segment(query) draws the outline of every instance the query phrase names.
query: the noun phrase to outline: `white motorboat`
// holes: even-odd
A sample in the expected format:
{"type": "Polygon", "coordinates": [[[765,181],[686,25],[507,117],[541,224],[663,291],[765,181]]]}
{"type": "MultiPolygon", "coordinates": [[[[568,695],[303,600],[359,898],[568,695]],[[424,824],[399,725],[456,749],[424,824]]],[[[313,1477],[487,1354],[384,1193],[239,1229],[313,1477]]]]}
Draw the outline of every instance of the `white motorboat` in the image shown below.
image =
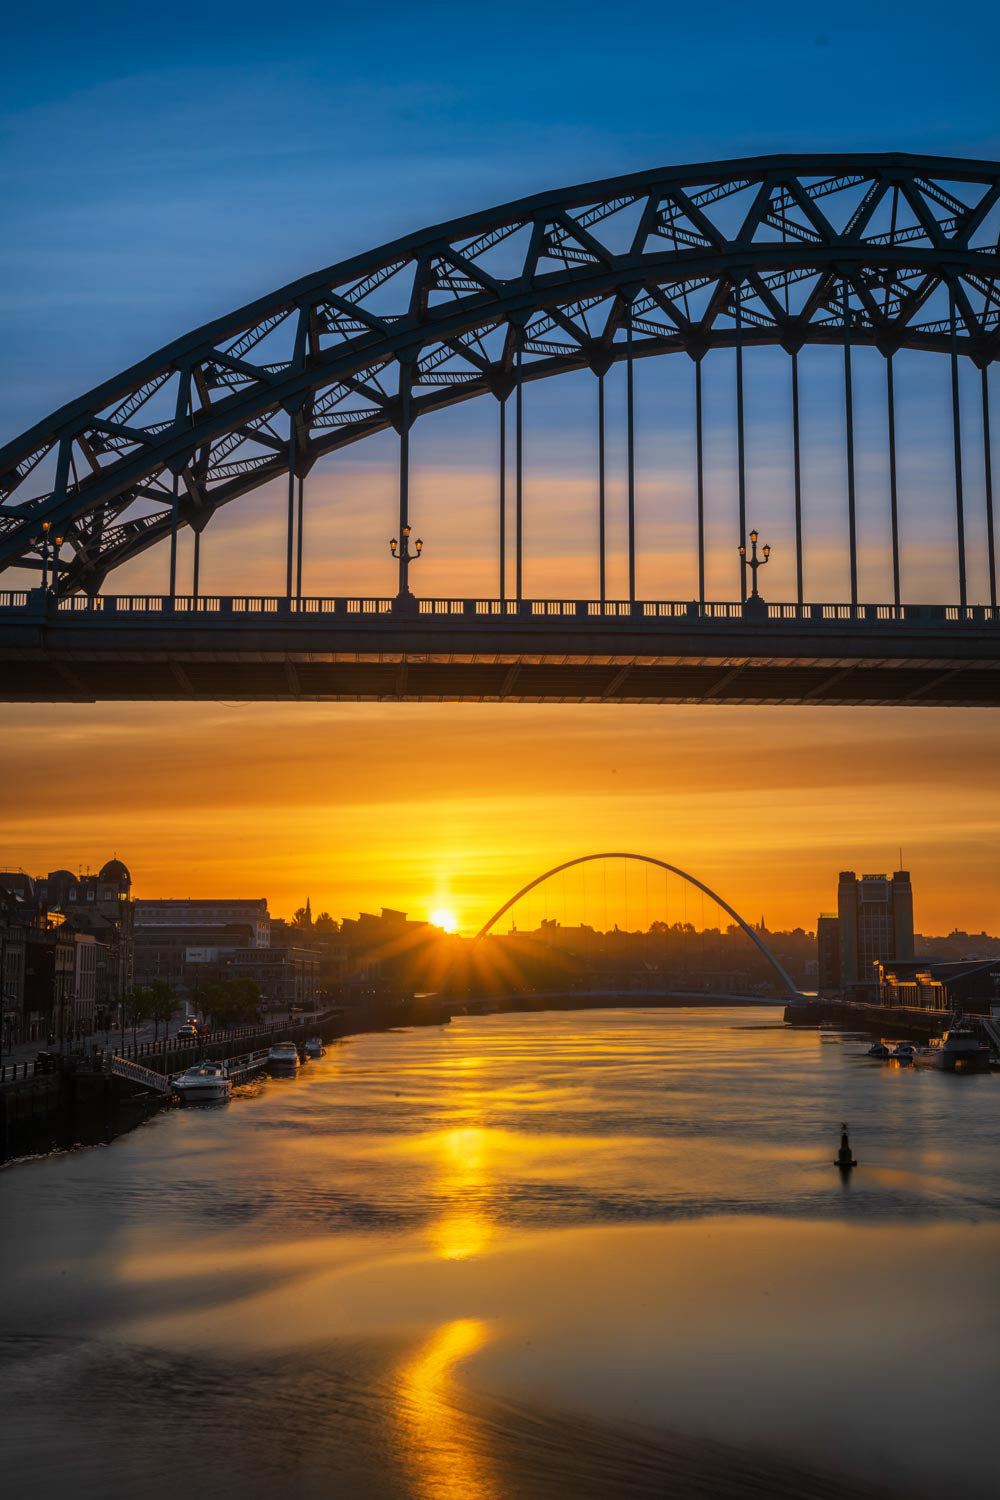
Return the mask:
{"type": "Polygon", "coordinates": [[[927,1047],[919,1049],[912,1059],[917,1066],[934,1068],[946,1071],[988,1071],[990,1066],[990,1050],[988,1044],[981,1040],[973,1028],[959,1016],[955,1016],[940,1039],[933,1039],[927,1047]]]}
{"type": "Polygon", "coordinates": [[[191,1067],[172,1081],[174,1090],[184,1103],[215,1103],[227,1101],[231,1095],[232,1086],[225,1064],[217,1061],[204,1061],[191,1067]]]}
{"type": "Polygon", "coordinates": [[[297,1044],[291,1041],[273,1043],[268,1052],[267,1059],[269,1070],[296,1073],[300,1064],[297,1044]]]}
{"type": "Polygon", "coordinates": [[[889,1059],[891,1055],[890,1049],[883,1041],[876,1041],[868,1050],[867,1056],[883,1061],[889,1059]]]}
{"type": "Polygon", "coordinates": [[[915,1047],[909,1042],[901,1042],[894,1047],[890,1053],[891,1059],[903,1064],[908,1064],[913,1062],[915,1057],[916,1051],[915,1047]]]}
{"type": "Polygon", "coordinates": [[[304,1048],[307,1058],[312,1059],[317,1059],[322,1057],[326,1054],[326,1049],[320,1037],[315,1037],[308,1039],[305,1043],[304,1048]]]}

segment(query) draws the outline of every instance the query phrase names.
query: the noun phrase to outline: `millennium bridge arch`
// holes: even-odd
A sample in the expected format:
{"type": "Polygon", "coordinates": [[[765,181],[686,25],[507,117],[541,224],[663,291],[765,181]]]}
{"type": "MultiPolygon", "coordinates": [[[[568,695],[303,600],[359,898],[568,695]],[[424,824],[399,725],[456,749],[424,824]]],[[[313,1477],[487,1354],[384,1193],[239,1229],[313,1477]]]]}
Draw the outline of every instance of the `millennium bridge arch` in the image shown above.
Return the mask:
{"type": "Polygon", "coordinates": [[[741,917],[739,913],[711,888],[696,877],[672,864],[653,856],[632,852],[606,851],[576,857],[555,866],[529,881],[504,903],[483,925],[476,935],[475,942],[484,939],[499,920],[527,894],[551,878],[571,868],[605,860],[631,861],[654,867],[677,876],[689,885],[708,896],[732,918],[755,945],[777,975],[789,999],[798,1002],[803,1000],[802,993],[760,934],[741,917]]]}
{"type": "Polygon", "coordinates": [[[945,157],[831,153],[764,157],[660,168],[543,193],[416,232],[313,273],[179,338],[0,446],[0,569],[15,580],[0,596],[0,698],[426,698],[964,704],[1000,704],[1000,639],[993,495],[989,369],[1000,353],[1000,164],[945,157]],[[495,594],[488,598],[416,599],[411,590],[410,434],[420,418],[481,396],[496,406],[495,594]],[[581,520],[592,533],[595,588],[585,600],[526,596],[524,410],[534,383],[576,370],[594,376],[595,504],[581,520]],[[391,589],[333,597],[303,593],[308,478],[320,459],[384,433],[394,434],[399,500],[391,589]],[[645,599],[636,580],[644,540],[636,503],[635,362],[675,353],[692,376],[690,597],[645,599]],[[901,567],[894,357],[905,349],[936,354],[950,371],[953,475],[932,500],[952,539],[953,573],[946,605],[906,597],[901,567]],[[765,600],[758,587],[757,531],[773,518],[749,513],[743,357],[761,345],[780,348],[791,365],[788,461],[795,508],[783,554],[794,561],[794,598],[765,600]],[[835,508],[849,597],[818,602],[806,595],[810,558],[799,406],[799,353],[807,346],[828,346],[842,365],[843,492],[835,508]],[[283,592],[270,598],[206,594],[199,579],[202,540],[220,509],[281,480],[283,592]],[[882,598],[864,600],[858,566],[867,521],[858,503],[856,351],[866,345],[881,354],[886,376],[878,413],[888,473],[885,525],[892,568],[882,598]],[[736,464],[726,504],[735,598],[709,599],[702,365],[717,350],[733,363],[736,464]],[[609,594],[605,379],[614,366],[625,368],[624,474],[625,588],[609,594]],[[168,586],[155,596],[111,591],[116,571],[159,545],[168,586]],[[178,583],[178,536],[193,536],[191,585],[178,583]]]}

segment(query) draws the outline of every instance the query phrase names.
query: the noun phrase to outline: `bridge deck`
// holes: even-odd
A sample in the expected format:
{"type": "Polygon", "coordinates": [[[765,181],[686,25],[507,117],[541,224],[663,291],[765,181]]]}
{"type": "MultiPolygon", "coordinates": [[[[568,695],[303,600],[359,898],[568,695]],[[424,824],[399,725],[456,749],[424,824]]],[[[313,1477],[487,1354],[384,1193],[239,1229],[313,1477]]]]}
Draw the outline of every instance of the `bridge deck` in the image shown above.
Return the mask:
{"type": "Polygon", "coordinates": [[[753,618],[736,605],[538,601],[433,600],[400,612],[389,600],[196,599],[172,601],[154,596],[37,602],[37,595],[0,595],[0,701],[343,699],[704,703],[891,704],[1000,706],[1000,612],[986,608],[770,605],[753,618]]]}

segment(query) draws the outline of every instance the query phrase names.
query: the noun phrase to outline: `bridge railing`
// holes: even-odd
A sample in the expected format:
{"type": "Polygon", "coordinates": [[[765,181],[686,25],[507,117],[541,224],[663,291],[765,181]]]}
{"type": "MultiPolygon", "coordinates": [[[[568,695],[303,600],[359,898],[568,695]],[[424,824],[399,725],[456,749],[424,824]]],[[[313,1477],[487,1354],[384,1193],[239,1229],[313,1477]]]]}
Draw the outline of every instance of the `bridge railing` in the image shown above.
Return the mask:
{"type": "MultiPolygon", "coordinates": [[[[416,612],[421,619],[570,619],[653,623],[661,621],[757,621],[820,624],[862,623],[872,625],[1000,624],[1000,608],[982,604],[973,605],[749,601],[747,607],[736,601],[704,601],[439,598],[417,599],[416,612]]],[[[397,607],[394,598],[374,596],[310,596],[290,599],[284,596],[162,595],[71,595],[57,599],[40,589],[0,591],[0,614],[22,613],[49,618],[52,614],[89,617],[156,616],[163,619],[189,615],[289,621],[299,617],[383,617],[392,615],[397,607]]]]}

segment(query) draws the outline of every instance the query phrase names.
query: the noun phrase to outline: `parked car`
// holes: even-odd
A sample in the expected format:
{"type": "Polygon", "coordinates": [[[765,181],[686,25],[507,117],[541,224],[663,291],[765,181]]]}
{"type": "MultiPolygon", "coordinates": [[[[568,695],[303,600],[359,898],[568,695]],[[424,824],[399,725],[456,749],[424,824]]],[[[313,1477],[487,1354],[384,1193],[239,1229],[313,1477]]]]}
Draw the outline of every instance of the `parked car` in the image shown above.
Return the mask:
{"type": "Polygon", "coordinates": [[[197,1026],[191,1023],[186,1023],[179,1028],[176,1034],[177,1039],[184,1040],[193,1039],[197,1039],[200,1034],[197,1026]]]}

